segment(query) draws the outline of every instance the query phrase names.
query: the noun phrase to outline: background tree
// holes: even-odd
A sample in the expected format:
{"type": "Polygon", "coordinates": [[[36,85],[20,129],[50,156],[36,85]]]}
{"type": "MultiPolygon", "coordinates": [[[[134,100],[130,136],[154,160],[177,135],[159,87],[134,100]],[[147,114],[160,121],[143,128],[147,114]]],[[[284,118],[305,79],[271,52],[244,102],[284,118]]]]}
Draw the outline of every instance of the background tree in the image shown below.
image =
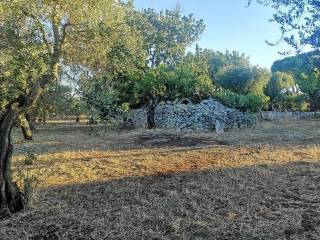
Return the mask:
{"type": "Polygon", "coordinates": [[[127,75],[122,76],[123,81],[118,81],[114,88],[119,89],[120,98],[125,98],[134,105],[146,104],[148,111],[147,117],[149,128],[155,127],[154,116],[154,112],[156,107],[161,100],[168,99],[168,94],[173,95],[169,92],[174,89],[169,86],[170,79],[165,79],[171,77],[172,71],[178,65],[182,62],[185,56],[186,48],[198,40],[205,27],[203,20],[196,20],[192,14],[186,16],[182,16],[179,8],[172,10],[165,10],[158,13],[153,9],[147,9],[140,11],[132,9],[128,22],[131,27],[135,29],[141,34],[143,43],[143,51],[146,57],[144,66],[134,70],[129,71],[127,75]]]}
{"type": "MultiPolygon", "coordinates": [[[[270,6],[274,8],[276,12],[273,17],[273,20],[279,24],[282,33],[281,40],[283,40],[294,48],[299,52],[307,45],[315,50],[319,50],[320,46],[320,5],[319,1],[311,0],[295,0],[291,1],[283,0],[257,0],[257,2],[266,6],[270,6]]],[[[291,65],[293,63],[289,61],[295,61],[293,65],[301,65],[308,66],[308,68],[303,70],[309,74],[309,79],[314,79],[313,66],[306,64],[305,60],[311,60],[307,55],[300,55],[300,58],[295,58],[287,59],[291,65]]],[[[314,98],[317,94],[311,96],[309,91],[308,96],[312,110],[317,108],[314,104],[319,100],[314,98]]],[[[313,61],[318,68],[320,64],[319,52],[315,52],[317,56],[313,61]]],[[[249,0],[249,6],[253,1],[254,0],[249,0]]],[[[315,82],[313,81],[306,81],[303,83],[310,82],[315,82]]],[[[277,68],[278,69],[272,71],[278,71],[281,69],[277,68]]],[[[296,79],[300,79],[300,77],[296,77],[296,79]]],[[[278,63],[276,63],[277,67],[278,63]]]]}
{"type": "Polygon", "coordinates": [[[310,110],[314,111],[319,110],[318,104],[316,103],[320,102],[320,98],[319,94],[317,94],[320,90],[320,86],[318,85],[317,72],[319,71],[320,67],[319,55],[319,51],[312,51],[312,52],[300,54],[296,56],[290,57],[285,58],[281,60],[275,62],[272,67],[272,71],[281,71],[289,73],[293,75],[295,80],[295,88],[293,89],[295,93],[301,92],[306,94],[308,102],[309,102],[310,110]]]}
{"type": "Polygon", "coordinates": [[[320,70],[318,69],[314,69],[311,73],[307,74],[306,73],[302,73],[300,77],[297,80],[299,87],[300,88],[302,92],[306,93],[308,97],[310,105],[310,110],[313,111],[319,111],[320,109],[320,70]]]}
{"type": "Polygon", "coordinates": [[[247,57],[244,53],[240,53],[237,51],[231,51],[227,50],[223,53],[224,52],[215,51],[211,51],[207,49],[206,49],[201,53],[207,56],[209,65],[210,65],[210,70],[211,76],[213,80],[216,80],[218,72],[222,69],[224,69],[229,68],[229,69],[238,67],[240,68],[244,68],[250,66],[250,60],[248,56],[247,57]]]}
{"type": "Polygon", "coordinates": [[[250,88],[249,87],[248,93],[260,96],[265,96],[264,93],[265,88],[270,79],[272,75],[270,71],[269,70],[264,68],[256,67],[255,69],[254,67],[255,75],[255,79],[253,83],[250,88]]]}
{"type": "Polygon", "coordinates": [[[202,19],[198,20],[195,19],[192,14],[183,17],[179,8],[171,10],[167,9],[163,11],[157,12],[153,9],[145,9],[141,11],[134,11],[131,20],[131,25],[139,31],[143,37],[144,49],[148,56],[146,65],[152,68],[162,65],[175,66],[183,58],[186,48],[196,42],[205,29],[205,26],[202,19]]]}
{"type": "Polygon", "coordinates": [[[87,78],[85,84],[83,84],[81,89],[83,98],[89,107],[90,117],[93,117],[93,112],[96,112],[100,119],[107,122],[117,117],[121,114],[120,92],[111,84],[111,80],[106,79],[104,75],[100,77],[96,76],[91,81],[87,81],[87,78]]]}
{"type": "Polygon", "coordinates": [[[313,51],[296,55],[297,56],[286,57],[280,60],[275,61],[272,66],[271,68],[272,72],[289,72],[294,75],[295,79],[296,77],[297,79],[302,72],[308,73],[312,72],[314,68],[320,68],[320,51],[316,50],[318,51],[313,51]]]}
{"type": "Polygon", "coordinates": [[[208,74],[208,70],[207,65],[202,65],[203,63],[197,61],[189,56],[187,59],[173,69],[165,66],[160,66],[155,69],[151,69],[139,79],[137,81],[135,87],[135,91],[138,98],[144,100],[147,104],[147,120],[148,128],[152,128],[156,127],[155,119],[154,117],[156,108],[159,102],[166,100],[172,100],[188,98],[194,101],[199,101],[211,95],[213,90],[212,82],[208,74]]]}
{"type": "Polygon", "coordinates": [[[268,70],[260,69],[256,67],[248,66],[233,66],[231,65],[220,69],[217,74],[216,79],[216,84],[224,89],[228,89],[236,93],[242,94],[246,94],[251,93],[259,95],[263,93],[262,89],[263,89],[268,79],[269,75],[268,70]]]}
{"type": "Polygon", "coordinates": [[[133,106],[136,104],[136,99],[134,93],[134,89],[136,78],[136,76],[140,76],[148,68],[145,66],[146,56],[139,37],[136,40],[136,45],[132,45],[124,40],[121,46],[116,46],[112,52],[113,53],[107,56],[105,61],[109,63],[107,66],[98,71],[91,71],[88,73],[82,73],[79,82],[79,92],[83,100],[93,112],[97,112],[100,118],[105,121],[113,120],[118,117],[117,115],[122,113],[122,104],[133,106]]]}
{"type": "Polygon", "coordinates": [[[45,125],[48,117],[52,117],[56,116],[64,118],[68,116],[72,116],[79,117],[81,113],[84,113],[84,104],[81,100],[79,96],[73,90],[70,86],[60,84],[56,83],[51,85],[39,98],[35,105],[28,111],[28,115],[30,119],[33,123],[37,120],[45,125]]]}
{"type": "Polygon", "coordinates": [[[266,95],[270,97],[271,109],[274,109],[275,107],[279,109],[283,109],[283,99],[284,101],[286,95],[291,94],[293,89],[295,85],[295,81],[292,75],[287,73],[281,72],[275,72],[272,76],[266,87],[265,91],[266,95]]]}
{"type": "Polygon", "coordinates": [[[242,67],[250,66],[250,61],[249,57],[244,54],[237,51],[232,51],[226,50],[225,52],[215,51],[211,49],[201,49],[197,44],[196,49],[196,53],[195,53],[197,57],[206,60],[209,66],[209,70],[210,76],[211,77],[214,82],[217,74],[221,69],[225,68],[230,67],[237,67],[244,66],[242,67]]]}

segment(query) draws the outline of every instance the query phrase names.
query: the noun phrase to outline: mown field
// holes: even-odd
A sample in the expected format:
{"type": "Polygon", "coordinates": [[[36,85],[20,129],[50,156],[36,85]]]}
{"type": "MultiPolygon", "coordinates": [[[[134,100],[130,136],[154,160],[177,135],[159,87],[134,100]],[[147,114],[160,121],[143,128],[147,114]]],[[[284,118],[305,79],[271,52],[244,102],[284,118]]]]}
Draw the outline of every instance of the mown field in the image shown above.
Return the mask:
{"type": "Polygon", "coordinates": [[[320,239],[320,120],[306,121],[276,122],[262,122],[251,128],[232,131],[219,136],[214,133],[182,133],[177,131],[149,130],[112,131],[99,127],[91,128],[85,125],[62,124],[45,126],[39,126],[32,142],[22,141],[19,131],[15,132],[14,141],[16,145],[13,168],[19,169],[30,178],[36,174],[37,189],[35,201],[29,209],[6,220],[0,221],[0,239],[6,240],[29,239],[197,239],[219,239],[224,240],[235,239],[320,239]],[[24,167],[26,149],[38,157],[24,167]]]}

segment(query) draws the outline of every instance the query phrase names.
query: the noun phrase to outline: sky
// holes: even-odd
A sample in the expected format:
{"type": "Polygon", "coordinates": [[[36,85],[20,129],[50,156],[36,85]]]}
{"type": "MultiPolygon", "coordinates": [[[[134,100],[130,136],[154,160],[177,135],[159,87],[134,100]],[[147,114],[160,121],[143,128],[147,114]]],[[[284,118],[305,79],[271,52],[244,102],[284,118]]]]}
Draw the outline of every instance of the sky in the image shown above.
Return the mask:
{"type": "Polygon", "coordinates": [[[263,67],[270,68],[274,61],[284,57],[278,52],[291,50],[290,46],[283,43],[278,46],[273,47],[267,44],[266,41],[275,42],[280,38],[281,35],[278,24],[268,21],[272,18],[274,11],[272,8],[266,7],[256,4],[246,7],[248,0],[135,0],[135,6],[140,9],[145,8],[152,8],[159,10],[168,8],[172,9],[179,3],[183,14],[186,15],[193,13],[197,19],[203,19],[206,25],[206,29],[199,42],[200,48],[207,48],[215,50],[224,51],[227,49],[231,50],[235,50],[245,54],[250,57],[252,64],[263,67]]]}

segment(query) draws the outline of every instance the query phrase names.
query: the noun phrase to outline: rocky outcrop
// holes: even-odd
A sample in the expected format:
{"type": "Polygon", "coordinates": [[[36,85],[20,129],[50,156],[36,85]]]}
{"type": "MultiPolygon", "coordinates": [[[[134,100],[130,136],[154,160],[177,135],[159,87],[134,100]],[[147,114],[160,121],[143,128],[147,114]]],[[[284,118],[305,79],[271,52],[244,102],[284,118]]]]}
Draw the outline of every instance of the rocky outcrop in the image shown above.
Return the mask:
{"type": "MultiPolygon", "coordinates": [[[[214,99],[207,99],[198,104],[184,104],[173,102],[162,103],[157,106],[155,117],[156,125],[158,128],[179,129],[183,130],[188,129],[204,131],[216,131],[217,133],[221,133],[228,129],[235,128],[241,128],[249,125],[251,121],[245,114],[237,110],[226,107],[214,99]]],[[[147,124],[146,109],[136,109],[129,112],[128,120],[132,126],[139,127],[146,127],[147,124]]]]}

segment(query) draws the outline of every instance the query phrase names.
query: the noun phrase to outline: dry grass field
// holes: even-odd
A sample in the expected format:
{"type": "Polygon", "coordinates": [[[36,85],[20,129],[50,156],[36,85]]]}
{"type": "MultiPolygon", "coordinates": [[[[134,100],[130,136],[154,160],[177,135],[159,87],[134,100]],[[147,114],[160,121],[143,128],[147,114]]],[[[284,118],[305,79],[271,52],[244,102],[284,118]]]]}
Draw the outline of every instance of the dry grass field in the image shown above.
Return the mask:
{"type": "Polygon", "coordinates": [[[96,127],[92,130],[86,125],[52,125],[39,128],[32,142],[21,141],[20,132],[15,133],[15,149],[13,169],[20,168],[24,164],[26,148],[37,156],[36,162],[23,167],[23,171],[28,173],[28,177],[37,176],[37,201],[27,210],[8,219],[0,221],[0,240],[36,239],[180,239],[258,240],[281,239],[320,239],[320,120],[309,121],[275,122],[262,122],[251,128],[232,131],[219,136],[214,133],[183,133],[175,131],[155,130],[107,131],[102,127],[96,127]]]}

